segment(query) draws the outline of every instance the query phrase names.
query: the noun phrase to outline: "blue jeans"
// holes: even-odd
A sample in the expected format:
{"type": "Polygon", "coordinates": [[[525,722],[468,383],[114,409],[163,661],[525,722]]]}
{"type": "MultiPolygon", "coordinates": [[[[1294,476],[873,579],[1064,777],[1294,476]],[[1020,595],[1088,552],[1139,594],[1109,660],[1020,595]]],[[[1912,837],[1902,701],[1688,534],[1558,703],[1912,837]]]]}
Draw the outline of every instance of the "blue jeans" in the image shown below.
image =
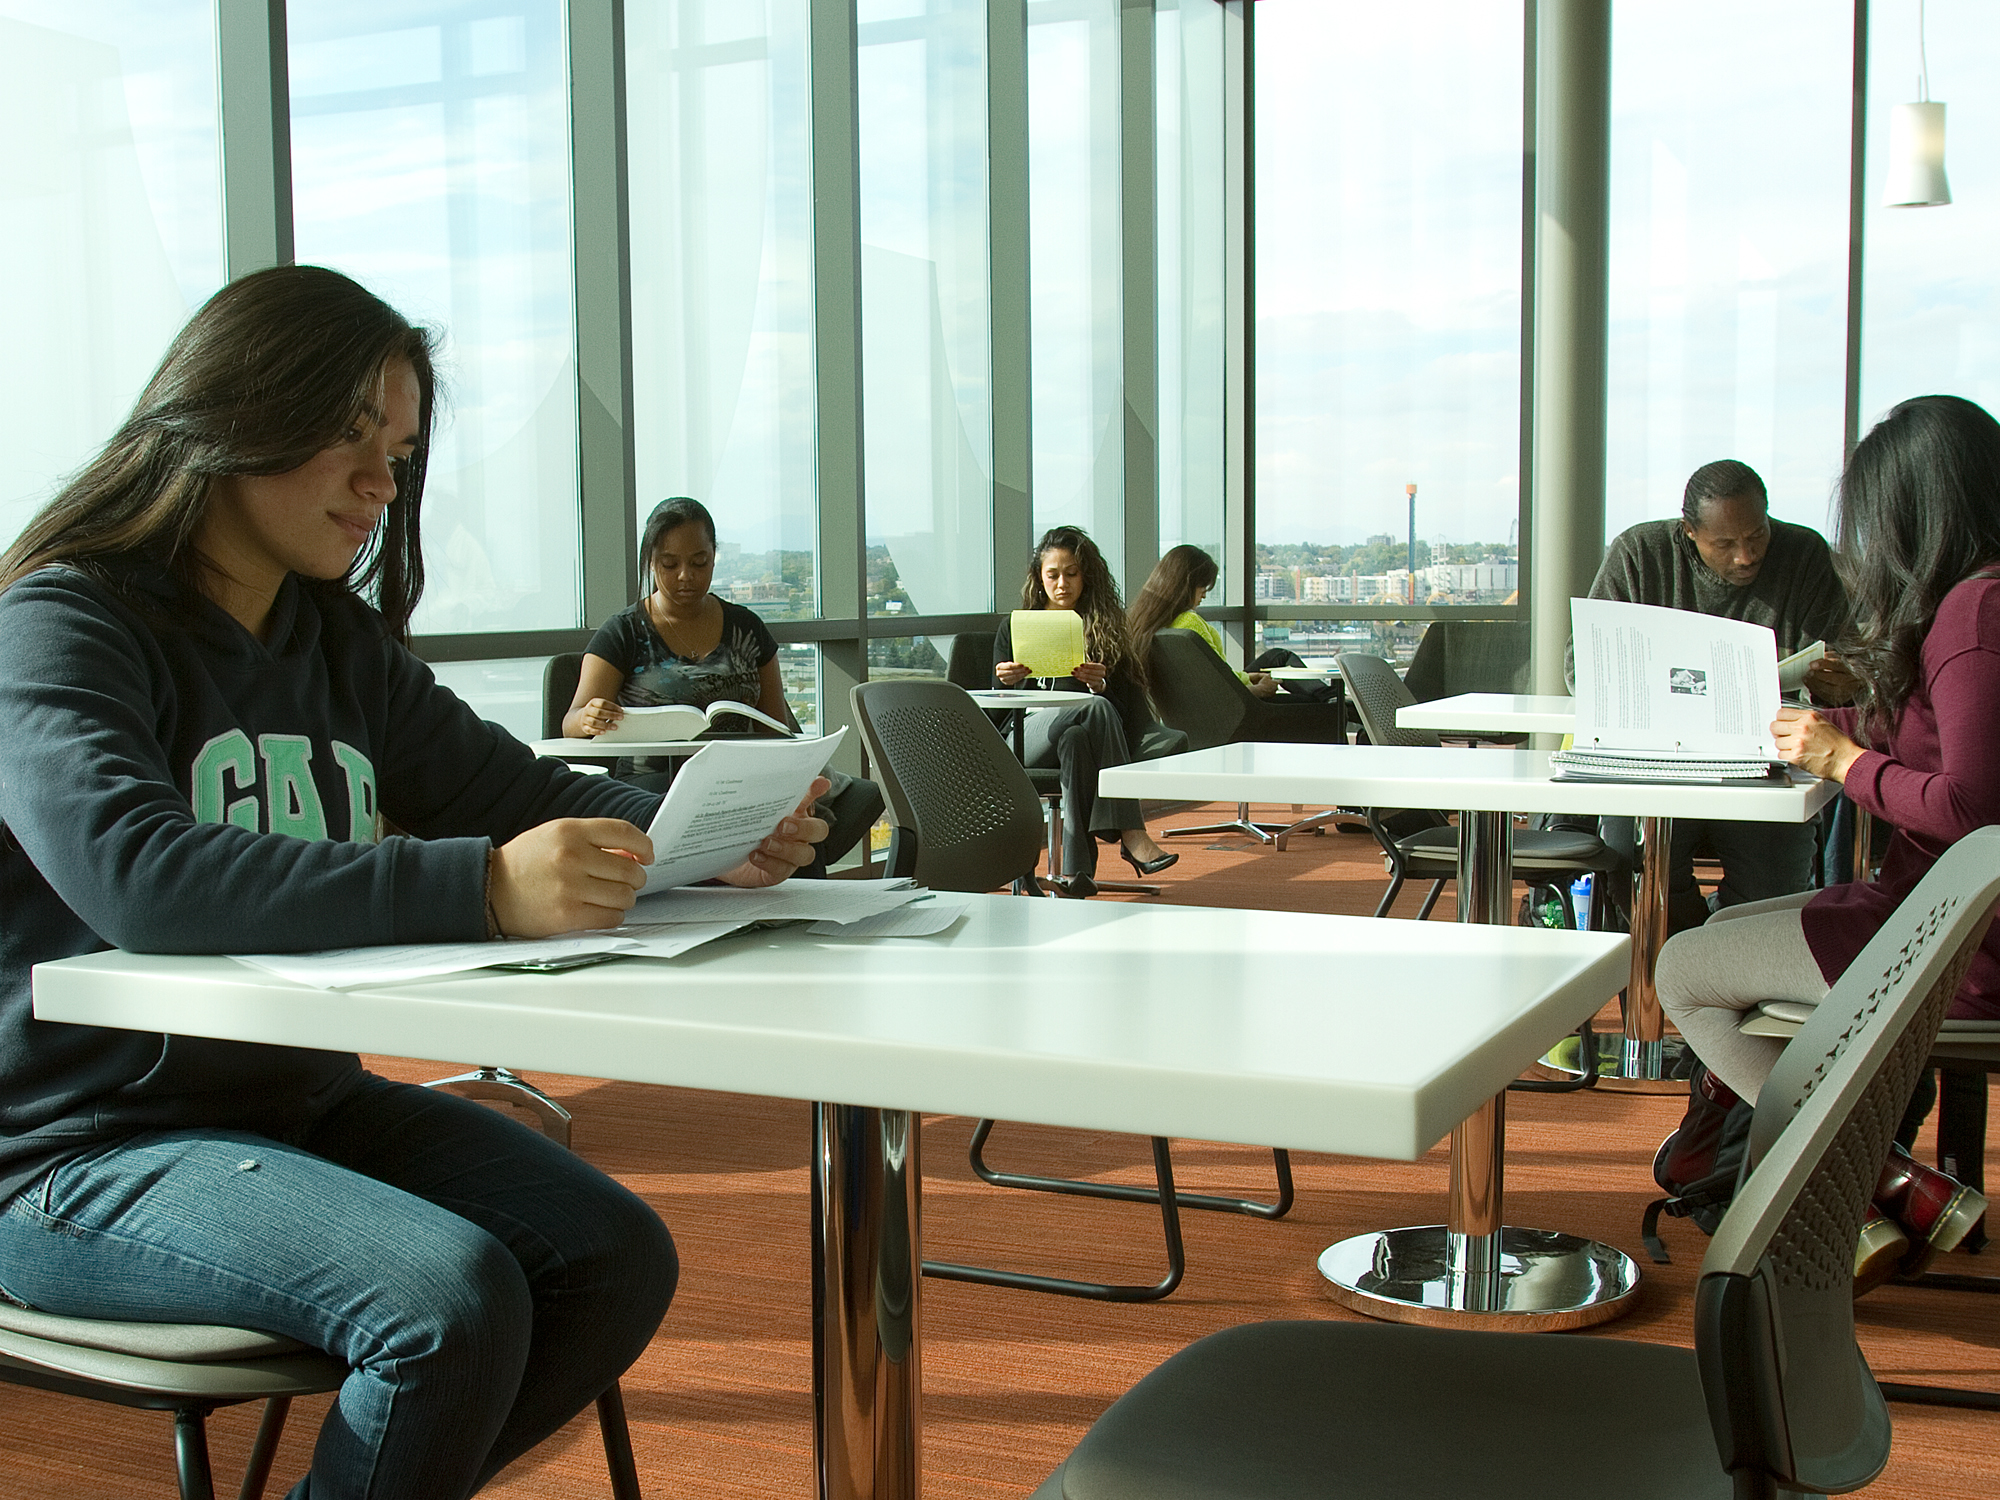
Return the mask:
{"type": "Polygon", "coordinates": [[[468,1495],[599,1396],[645,1348],[673,1295],[679,1268],[670,1235],[644,1201],[536,1132],[467,1099],[373,1077],[289,1143],[242,1131],[187,1129],[144,1133],[63,1164],[0,1211],[0,1290],[23,1305],[60,1314],[247,1326],[285,1335],[343,1358],[352,1368],[318,1436],[310,1473],[291,1493],[294,1500],[440,1500],[468,1495]]]}

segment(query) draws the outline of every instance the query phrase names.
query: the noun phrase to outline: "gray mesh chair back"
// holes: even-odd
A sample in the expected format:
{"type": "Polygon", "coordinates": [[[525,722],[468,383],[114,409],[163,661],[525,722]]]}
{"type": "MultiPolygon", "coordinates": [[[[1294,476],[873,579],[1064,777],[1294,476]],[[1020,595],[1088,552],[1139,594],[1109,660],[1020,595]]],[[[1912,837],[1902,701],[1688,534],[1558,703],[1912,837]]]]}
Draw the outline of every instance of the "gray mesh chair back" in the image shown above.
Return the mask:
{"type": "Polygon", "coordinates": [[[993,686],[993,652],[996,632],[960,632],[953,637],[947,661],[946,680],[969,690],[982,690],[993,686]]]}
{"type": "Polygon", "coordinates": [[[915,868],[896,872],[912,875],[935,890],[991,891],[1033,875],[1042,849],[1043,815],[1035,790],[1011,750],[963,689],[949,682],[922,679],[872,682],[856,686],[850,694],[853,716],[897,828],[915,834],[915,868]]]}
{"type": "Polygon", "coordinates": [[[1990,926],[2000,887],[2000,827],[1970,834],[1948,850],[1857,958],[1781,1055],[1760,1095],[1749,1146],[1754,1169],[1734,1199],[1703,1262],[1696,1303],[1697,1350],[1711,1418],[1725,1469],[1764,1475],[1784,1489],[1831,1495],[1869,1484],[1888,1460],[1890,1426],[1882,1397],[1856,1343],[1853,1322],[1853,1248],[1890,1142],[1940,1029],[1944,1013],[1990,926]]]}
{"type": "Polygon", "coordinates": [[[1471,692],[1532,693],[1529,628],[1523,621],[1438,621],[1428,626],[1403,680],[1417,702],[1471,692]]]}
{"type": "Polygon", "coordinates": [[[544,669],[542,731],[543,738],[557,738],[563,735],[562,722],[574,697],[579,682],[583,652],[568,652],[555,654],[547,662],[544,669]]]}
{"type": "Polygon", "coordinates": [[[1434,732],[1399,728],[1396,724],[1396,710],[1418,701],[1386,660],[1362,653],[1344,653],[1338,657],[1338,666],[1346,685],[1347,695],[1361,719],[1364,730],[1372,744],[1412,747],[1437,747],[1441,742],[1434,732]]]}
{"type": "Polygon", "coordinates": [[[1198,634],[1190,630],[1169,628],[1157,632],[1149,648],[1149,689],[1163,722],[1187,735],[1190,750],[1200,750],[1246,738],[1240,732],[1256,699],[1231,669],[1198,634]]]}

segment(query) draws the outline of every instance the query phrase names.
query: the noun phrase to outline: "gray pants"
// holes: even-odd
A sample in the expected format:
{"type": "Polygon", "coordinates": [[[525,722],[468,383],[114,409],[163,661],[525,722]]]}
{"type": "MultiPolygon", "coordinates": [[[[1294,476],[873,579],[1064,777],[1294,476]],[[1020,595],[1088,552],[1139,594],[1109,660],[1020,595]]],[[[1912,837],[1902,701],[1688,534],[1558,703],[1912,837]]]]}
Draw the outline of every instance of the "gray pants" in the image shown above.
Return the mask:
{"type": "MultiPolygon", "coordinates": [[[[1704,841],[1718,854],[1724,875],[1715,897],[1715,911],[1807,891],[1810,884],[1815,825],[1688,819],[1675,819],[1668,856],[1668,931],[1677,932],[1700,926],[1711,913],[1696,883],[1693,866],[1696,845],[1704,841]]],[[[1637,865],[1637,823],[1633,818],[1600,819],[1599,832],[1606,845],[1637,865]]]]}
{"type": "Polygon", "coordinates": [[[1664,945],[1655,964],[1655,985],[1662,1007],[1705,1065],[1743,1099],[1754,1101],[1786,1043],[1783,1039],[1745,1036],[1736,1030],[1745,1013],[1767,999],[1818,1005],[1830,990],[1804,938],[1800,912],[1814,893],[1806,892],[1719,910],[1703,927],[1677,934],[1664,945]]]}
{"type": "Polygon", "coordinates": [[[1114,704],[1102,696],[1092,696],[1073,707],[1029,713],[1023,739],[1024,764],[1036,767],[1060,766],[1064,839],[1064,874],[1094,875],[1097,862],[1096,833],[1116,834],[1145,826],[1137,800],[1097,796],[1100,770],[1128,764],[1132,759],[1122,719],[1114,704]]]}

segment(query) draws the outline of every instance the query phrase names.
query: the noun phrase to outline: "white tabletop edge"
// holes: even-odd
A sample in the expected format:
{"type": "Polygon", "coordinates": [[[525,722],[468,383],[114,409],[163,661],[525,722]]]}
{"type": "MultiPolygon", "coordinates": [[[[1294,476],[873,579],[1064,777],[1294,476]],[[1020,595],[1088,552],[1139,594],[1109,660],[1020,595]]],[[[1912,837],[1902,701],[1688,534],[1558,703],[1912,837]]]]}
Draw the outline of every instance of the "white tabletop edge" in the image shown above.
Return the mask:
{"type": "Polygon", "coordinates": [[[1432,808],[1461,811],[1687,817],[1734,821],[1807,822],[1839,793],[1839,784],[1802,776],[1780,786],[1699,786],[1554,780],[1545,751],[1497,748],[1356,746],[1237,743],[1104,769],[1099,785],[1105,795],[1140,799],[1432,808]]]}
{"type": "Polygon", "coordinates": [[[335,994],[294,985],[226,959],[99,953],[37,967],[34,1004],[41,1019],[458,1061],[756,1094],[1405,1159],[1417,1159],[1468,1112],[1614,993],[1627,976],[1628,942],[1622,936],[1428,924],[1422,957],[1406,952],[1407,924],[1363,918],[1052,902],[975,896],[970,918],[939,939],[841,943],[792,932],[734,938],[674,961],[629,960],[559,976],[482,975],[335,994]],[[1078,980],[1078,995],[1063,996],[1056,976],[1078,980]]]}

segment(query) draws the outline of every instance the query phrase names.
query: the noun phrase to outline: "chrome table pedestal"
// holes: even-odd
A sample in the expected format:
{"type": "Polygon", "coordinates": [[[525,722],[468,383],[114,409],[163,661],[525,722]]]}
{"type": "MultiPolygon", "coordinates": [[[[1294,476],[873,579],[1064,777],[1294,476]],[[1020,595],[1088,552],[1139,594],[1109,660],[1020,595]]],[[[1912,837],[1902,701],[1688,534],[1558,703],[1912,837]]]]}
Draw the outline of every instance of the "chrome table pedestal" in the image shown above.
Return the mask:
{"type": "Polygon", "coordinates": [[[920,1116],[912,1112],[816,1103],[813,1108],[813,1293],[814,1427],[817,1500],[917,1500],[920,1490],[921,1370],[920,1116]]]}
{"type": "Polygon", "coordinates": [[[1672,835],[1672,820],[1664,817],[1641,817],[1640,868],[1636,874],[1631,913],[1631,968],[1624,998],[1622,1050],[1614,1069],[1600,1072],[1597,1087],[1621,1092],[1655,1094],[1685,1093],[1686,1081],[1673,1078],[1665,1035],[1664,1016],[1654,984],[1654,965],[1668,933],[1668,856],[1672,835]]]}
{"type": "MultiPolygon", "coordinates": [[[[1607,1321],[1629,1310],[1640,1279],[1636,1262],[1613,1247],[1564,1233],[1504,1226],[1502,1215],[1505,1093],[1489,1100],[1451,1132],[1451,1182],[1447,1224],[1403,1228],[1357,1236],[1326,1248],[1317,1261],[1331,1297],[1355,1311],[1394,1321],[1442,1326],[1555,1331],[1607,1321]]],[[[1511,922],[1512,820],[1505,812],[1465,812],[1460,817],[1459,920],[1503,925],[1511,922]]]]}

